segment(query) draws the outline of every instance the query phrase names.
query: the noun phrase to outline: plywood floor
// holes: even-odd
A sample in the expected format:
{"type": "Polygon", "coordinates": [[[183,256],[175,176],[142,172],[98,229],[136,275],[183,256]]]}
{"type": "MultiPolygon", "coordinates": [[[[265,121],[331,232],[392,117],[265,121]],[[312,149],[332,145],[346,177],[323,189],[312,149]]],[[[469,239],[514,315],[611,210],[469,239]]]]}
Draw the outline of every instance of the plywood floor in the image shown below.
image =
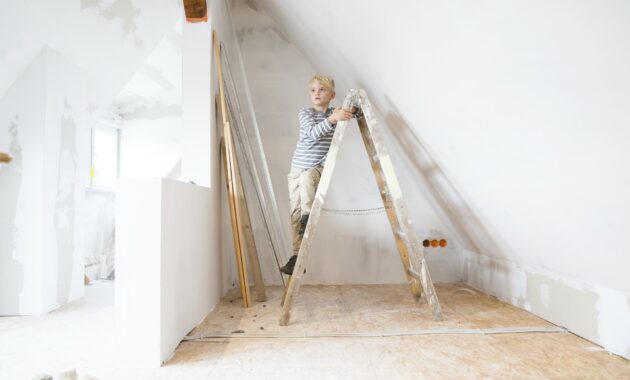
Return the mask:
{"type": "Polygon", "coordinates": [[[538,317],[460,284],[437,284],[445,318],[442,322],[433,321],[427,303],[415,304],[405,285],[315,286],[303,286],[294,308],[291,326],[279,327],[281,287],[268,287],[268,301],[244,310],[236,293],[226,296],[209,316],[188,335],[193,338],[214,337],[182,342],[164,369],[185,365],[208,369],[209,378],[245,378],[268,379],[288,378],[311,379],[468,379],[472,378],[509,379],[553,378],[562,379],[630,379],[630,363],[623,358],[606,353],[597,346],[570,333],[564,332],[538,317]],[[481,334],[476,332],[497,332],[507,328],[529,328],[556,332],[496,333],[481,334]],[[328,336],[345,334],[362,334],[367,336],[328,336]],[[373,337],[380,334],[397,336],[373,337]]]}
{"type": "Polygon", "coordinates": [[[555,328],[550,324],[534,316],[460,284],[440,284],[436,286],[446,318],[441,322],[433,322],[426,303],[414,304],[406,287],[401,285],[375,286],[304,286],[298,296],[291,326],[278,327],[280,288],[268,288],[269,300],[244,311],[239,299],[231,295],[225,297],[203,323],[191,332],[191,336],[232,334],[236,329],[244,332],[233,334],[242,338],[182,342],[171,359],[162,368],[148,369],[118,368],[115,364],[113,283],[103,282],[86,287],[86,297],[42,317],[0,317],[0,379],[31,379],[38,373],[57,374],[64,370],[75,368],[81,380],[252,379],[533,379],[630,379],[630,363],[625,359],[606,353],[597,346],[570,333],[470,334],[426,334],[439,330],[444,331],[524,327],[555,328]],[[264,338],[263,333],[277,336],[300,335],[318,336],[345,333],[378,334],[404,334],[410,332],[421,334],[416,336],[356,337],[264,338]]]}

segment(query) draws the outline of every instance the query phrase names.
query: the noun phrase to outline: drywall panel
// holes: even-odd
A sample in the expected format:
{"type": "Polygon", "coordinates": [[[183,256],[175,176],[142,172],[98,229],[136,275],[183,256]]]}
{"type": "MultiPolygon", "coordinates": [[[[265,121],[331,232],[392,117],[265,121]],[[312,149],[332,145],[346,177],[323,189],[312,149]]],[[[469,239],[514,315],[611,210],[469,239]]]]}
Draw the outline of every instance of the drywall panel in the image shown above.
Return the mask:
{"type": "Polygon", "coordinates": [[[120,180],[116,195],[117,204],[116,221],[117,240],[116,257],[116,335],[120,366],[139,367],[157,367],[167,360],[183,337],[205,317],[228,287],[222,281],[221,269],[222,261],[218,238],[219,234],[218,215],[214,210],[217,203],[217,194],[208,188],[165,179],[120,180]]]}

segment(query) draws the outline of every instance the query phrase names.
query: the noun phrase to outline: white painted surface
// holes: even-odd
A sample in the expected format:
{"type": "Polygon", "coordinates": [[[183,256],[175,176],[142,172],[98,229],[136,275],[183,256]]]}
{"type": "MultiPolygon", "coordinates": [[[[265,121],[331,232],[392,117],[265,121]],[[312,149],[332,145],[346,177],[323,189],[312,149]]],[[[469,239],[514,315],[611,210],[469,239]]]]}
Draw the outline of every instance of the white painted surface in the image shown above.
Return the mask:
{"type": "Polygon", "coordinates": [[[211,173],[211,152],[218,146],[217,142],[211,141],[210,135],[213,129],[211,127],[213,118],[214,98],[211,88],[212,75],[214,64],[212,52],[212,17],[211,22],[195,23],[185,23],[183,27],[183,75],[182,79],[183,93],[183,144],[182,167],[182,180],[191,181],[203,186],[209,186],[211,173]]]}
{"type": "Polygon", "coordinates": [[[181,340],[214,306],[227,287],[222,285],[221,268],[221,257],[218,238],[218,213],[213,210],[217,203],[217,193],[208,188],[164,179],[121,180],[117,190],[116,315],[116,328],[118,361],[122,366],[145,367],[157,367],[169,357],[181,340]]]}
{"type": "Polygon", "coordinates": [[[160,283],[161,259],[161,204],[162,188],[160,179],[119,181],[116,195],[117,201],[116,224],[117,233],[115,297],[116,337],[117,353],[122,364],[131,366],[136,360],[139,365],[159,366],[163,359],[161,355],[161,305],[161,287],[160,283]]]}

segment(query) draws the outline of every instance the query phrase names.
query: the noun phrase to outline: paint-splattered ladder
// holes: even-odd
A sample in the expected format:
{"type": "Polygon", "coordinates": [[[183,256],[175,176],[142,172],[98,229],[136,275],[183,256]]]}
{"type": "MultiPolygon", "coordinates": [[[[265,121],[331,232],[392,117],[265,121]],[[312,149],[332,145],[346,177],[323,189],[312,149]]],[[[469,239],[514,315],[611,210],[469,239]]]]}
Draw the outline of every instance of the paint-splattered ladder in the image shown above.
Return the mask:
{"type": "MultiPolygon", "coordinates": [[[[392,229],[408,283],[415,299],[420,300],[422,287],[436,320],[442,320],[442,314],[438,298],[433,285],[425,259],[422,245],[419,242],[412,225],[391,160],[376,122],[371,104],[364,90],[349,90],[342,107],[347,110],[355,106],[361,107],[363,116],[357,120],[360,130],[392,229]]],[[[317,225],[336,162],[347,124],[347,121],[339,121],[336,128],[317,190],[294,269],[294,275],[290,277],[283,299],[283,309],[279,324],[286,326],[289,322],[294,301],[298,293],[301,279],[305,269],[317,225]]]]}

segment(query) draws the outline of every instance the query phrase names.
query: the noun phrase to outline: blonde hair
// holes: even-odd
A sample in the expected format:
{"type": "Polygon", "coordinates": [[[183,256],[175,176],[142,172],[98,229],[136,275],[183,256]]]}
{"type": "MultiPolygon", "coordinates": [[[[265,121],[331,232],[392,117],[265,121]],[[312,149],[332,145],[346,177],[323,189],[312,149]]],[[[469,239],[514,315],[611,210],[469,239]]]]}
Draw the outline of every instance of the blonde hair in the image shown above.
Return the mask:
{"type": "Polygon", "coordinates": [[[334,91],[335,87],[335,83],[333,79],[333,78],[330,77],[325,75],[315,75],[308,81],[309,87],[314,81],[318,81],[321,84],[328,88],[332,91],[334,91]]]}

